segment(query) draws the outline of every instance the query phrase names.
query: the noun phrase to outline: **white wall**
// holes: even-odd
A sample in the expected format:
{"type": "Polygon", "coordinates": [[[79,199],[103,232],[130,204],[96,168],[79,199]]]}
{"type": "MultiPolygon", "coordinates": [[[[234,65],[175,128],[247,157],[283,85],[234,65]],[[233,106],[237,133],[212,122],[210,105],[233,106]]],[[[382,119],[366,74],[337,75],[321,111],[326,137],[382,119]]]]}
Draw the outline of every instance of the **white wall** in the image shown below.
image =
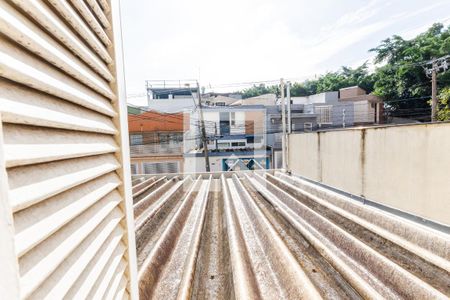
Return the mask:
{"type": "Polygon", "coordinates": [[[234,135],[237,134],[245,134],[245,112],[243,111],[230,111],[230,122],[231,120],[231,113],[234,112],[235,116],[235,126],[230,126],[230,134],[234,135]]]}
{"type": "MultiPolygon", "coordinates": [[[[205,172],[206,168],[205,159],[204,157],[185,157],[184,162],[184,172],[186,173],[205,172]]],[[[211,172],[215,172],[222,171],[222,163],[221,158],[215,157],[209,157],[210,165],[211,172]]]]}
{"type": "Polygon", "coordinates": [[[204,119],[205,123],[205,127],[207,135],[214,135],[217,127],[217,134],[220,134],[220,124],[219,126],[220,118],[220,113],[215,111],[204,111],[203,114],[204,119]]]}

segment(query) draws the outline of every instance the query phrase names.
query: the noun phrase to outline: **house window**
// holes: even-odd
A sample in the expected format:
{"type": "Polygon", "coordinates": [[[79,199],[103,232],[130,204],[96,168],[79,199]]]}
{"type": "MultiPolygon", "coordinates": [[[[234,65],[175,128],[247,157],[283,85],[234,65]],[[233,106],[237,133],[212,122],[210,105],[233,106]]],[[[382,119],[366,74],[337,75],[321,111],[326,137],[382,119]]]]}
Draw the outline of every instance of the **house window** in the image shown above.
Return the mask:
{"type": "Polygon", "coordinates": [[[332,106],[330,105],[326,106],[316,106],[315,108],[318,115],[318,124],[332,124],[332,116],[331,118],[332,106]]]}
{"type": "Polygon", "coordinates": [[[143,143],[143,135],[141,134],[131,134],[130,137],[130,141],[131,145],[142,145],[143,143]]]}
{"type": "Polygon", "coordinates": [[[230,112],[230,126],[234,128],[236,125],[235,112],[230,112]]]}

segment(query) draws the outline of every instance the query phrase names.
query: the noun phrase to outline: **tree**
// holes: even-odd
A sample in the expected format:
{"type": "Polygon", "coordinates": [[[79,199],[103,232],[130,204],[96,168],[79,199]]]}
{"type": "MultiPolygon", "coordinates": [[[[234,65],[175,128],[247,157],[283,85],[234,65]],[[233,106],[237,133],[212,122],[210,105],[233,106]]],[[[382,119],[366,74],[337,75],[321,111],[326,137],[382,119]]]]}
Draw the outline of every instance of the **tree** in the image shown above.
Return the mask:
{"type": "Polygon", "coordinates": [[[274,94],[279,95],[279,89],[278,85],[273,85],[267,86],[264,84],[261,84],[257,85],[253,85],[252,87],[245,89],[241,92],[243,99],[257,96],[265,94],[270,94],[270,93],[274,94]]]}
{"type": "MultiPolygon", "coordinates": [[[[427,115],[426,109],[430,107],[426,100],[431,94],[431,85],[430,80],[426,75],[423,68],[425,63],[431,59],[443,56],[450,53],[450,27],[444,28],[443,24],[434,24],[430,29],[410,40],[405,40],[401,37],[396,35],[390,38],[383,40],[379,46],[369,51],[377,53],[374,62],[377,64],[383,64],[375,70],[374,77],[374,94],[383,97],[386,104],[396,110],[411,111],[421,109],[427,115]]],[[[445,74],[438,75],[438,88],[444,87],[450,78],[449,74],[445,74]]]]}
{"type": "Polygon", "coordinates": [[[438,96],[438,97],[439,105],[438,103],[439,109],[437,115],[437,119],[440,121],[450,121],[450,87],[445,87],[447,88],[442,89],[438,96]]]}

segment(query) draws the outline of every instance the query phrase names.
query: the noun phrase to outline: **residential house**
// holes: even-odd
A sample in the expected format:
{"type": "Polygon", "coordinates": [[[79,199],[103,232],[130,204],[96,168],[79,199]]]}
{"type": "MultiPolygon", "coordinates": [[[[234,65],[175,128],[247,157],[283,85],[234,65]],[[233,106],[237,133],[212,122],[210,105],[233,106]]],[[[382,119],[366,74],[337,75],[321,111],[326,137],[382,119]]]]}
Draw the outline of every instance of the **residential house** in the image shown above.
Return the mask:
{"type": "MultiPolygon", "coordinates": [[[[282,111],[280,105],[266,106],[266,145],[272,149],[272,168],[278,169],[282,167],[281,157],[282,143],[282,111]]],[[[304,113],[304,104],[293,104],[291,107],[291,132],[302,132],[315,130],[317,127],[317,115],[312,113],[304,113]]],[[[286,130],[288,130],[288,122],[287,124],[286,130]]]]}
{"type": "Polygon", "coordinates": [[[383,103],[381,98],[376,96],[372,94],[368,94],[365,90],[357,86],[345,88],[339,90],[339,103],[348,103],[352,102],[354,105],[354,124],[360,124],[383,123],[383,103]]]}
{"type": "MultiPolygon", "coordinates": [[[[203,117],[208,141],[207,146],[211,169],[213,171],[224,171],[247,168],[249,169],[260,168],[270,168],[270,150],[267,149],[265,136],[266,130],[266,119],[265,115],[266,111],[265,107],[261,105],[243,105],[241,106],[221,106],[205,107],[203,110],[203,117]]],[[[196,172],[205,170],[203,147],[201,137],[201,129],[199,115],[199,111],[197,110],[192,112],[190,120],[190,128],[189,135],[185,136],[185,145],[189,144],[191,147],[185,147],[185,172],[196,172]]]]}
{"type": "MultiPolygon", "coordinates": [[[[226,149],[228,150],[223,149],[219,151],[208,151],[210,167],[210,172],[231,171],[251,170],[264,169],[271,169],[270,155],[270,151],[266,149],[242,149],[236,150],[226,149]]],[[[196,150],[192,150],[184,154],[185,162],[184,170],[188,173],[195,172],[205,172],[206,166],[203,150],[201,148],[196,150]]]]}
{"type": "Polygon", "coordinates": [[[146,83],[147,98],[150,103],[151,100],[166,99],[166,100],[173,99],[178,99],[191,98],[193,94],[198,94],[197,83],[195,80],[147,80],[146,83]]]}
{"type": "Polygon", "coordinates": [[[128,115],[137,115],[145,111],[141,108],[133,105],[128,104],[130,105],[127,105],[127,109],[128,115]]]}
{"type": "Polygon", "coordinates": [[[161,80],[157,81],[151,80],[146,80],[147,102],[146,110],[156,110],[165,113],[177,113],[185,111],[190,111],[196,107],[198,100],[198,90],[196,85],[196,81],[166,80],[161,80]]]}
{"type": "Polygon", "coordinates": [[[339,103],[339,92],[335,91],[331,92],[326,92],[309,96],[301,97],[292,97],[292,101],[294,105],[303,105],[303,113],[308,114],[315,114],[317,117],[316,121],[318,129],[333,127],[341,127],[352,126],[354,123],[353,119],[354,115],[354,103],[348,102],[339,103]]]}
{"type": "Polygon", "coordinates": [[[304,104],[304,113],[313,113],[317,114],[317,122],[318,128],[337,127],[343,127],[357,125],[367,125],[382,122],[383,109],[382,100],[373,94],[369,94],[363,89],[354,85],[354,87],[343,88],[338,91],[326,92],[304,97],[292,97],[293,104],[304,104]]]}
{"type": "Polygon", "coordinates": [[[130,142],[131,166],[132,174],[178,173],[183,171],[183,137],[185,129],[184,120],[190,116],[182,113],[170,114],[162,113],[154,111],[149,111],[136,115],[128,115],[128,123],[130,142]]]}
{"type": "Polygon", "coordinates": [[[268,106],[275,105],[277,100],[277,98],[276,94],[264,94],[262,95],[244,99],[238,100],[231,104],[229,104],[235,106],[242,105],[259,105],[268,106]]]}
{"type": "Polygon", "coordinates": [[[222,95],[202,95],[202,103],[203,103],[207,106],[228,106],[236,102],[239,99],[232,97],[230,97],[222,95]]]}

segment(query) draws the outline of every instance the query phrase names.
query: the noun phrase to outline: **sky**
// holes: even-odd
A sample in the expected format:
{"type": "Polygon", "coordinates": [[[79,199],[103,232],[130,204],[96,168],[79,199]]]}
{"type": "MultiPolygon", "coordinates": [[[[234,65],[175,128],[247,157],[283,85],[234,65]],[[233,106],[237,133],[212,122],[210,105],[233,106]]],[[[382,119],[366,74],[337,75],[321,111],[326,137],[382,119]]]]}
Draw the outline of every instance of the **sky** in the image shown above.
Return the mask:
{"type": "Polygon", "coordinates": [[[377,46],[384,39],[396,34],[408,39],[424,31],[435,22],[450,24],[450,0],[314,0],[229,0],[225,1],[211,0],[130,0],[121,2],[122,25],[126,86],[130,104],[145,105],[145,80],[173,80],[196,79],[209,91],[226,91],[237,90],[247,87],[249,82],[272,81],[281,78],[297,81],[315,77],[328,71],[334,71],[345,65],[354,67],[372,59],[374,55],[367,50],[377,46]]]}

